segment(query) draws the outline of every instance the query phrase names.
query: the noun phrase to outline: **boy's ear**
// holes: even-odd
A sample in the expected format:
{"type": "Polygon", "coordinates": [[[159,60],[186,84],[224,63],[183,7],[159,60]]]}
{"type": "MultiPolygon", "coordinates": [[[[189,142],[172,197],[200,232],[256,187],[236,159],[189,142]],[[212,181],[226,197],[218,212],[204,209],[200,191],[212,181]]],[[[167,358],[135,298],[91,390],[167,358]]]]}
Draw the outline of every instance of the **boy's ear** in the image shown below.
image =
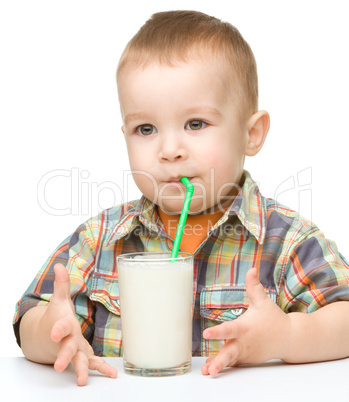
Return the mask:
{"type": "Polygon", "coordinates": [[[125,130],[123,125],[122,124],[121,129],[122,131],[125,136],[125,130]]]}
{"type": "Polygon", "coordinates": [[[250,117],[247,123],[248,139],[245,150],[245,155],[250,156],[255,156],[261,149],[263,145],[270,127],[270,117],[268,112],[262,110],[257,112],[250,117]]]}

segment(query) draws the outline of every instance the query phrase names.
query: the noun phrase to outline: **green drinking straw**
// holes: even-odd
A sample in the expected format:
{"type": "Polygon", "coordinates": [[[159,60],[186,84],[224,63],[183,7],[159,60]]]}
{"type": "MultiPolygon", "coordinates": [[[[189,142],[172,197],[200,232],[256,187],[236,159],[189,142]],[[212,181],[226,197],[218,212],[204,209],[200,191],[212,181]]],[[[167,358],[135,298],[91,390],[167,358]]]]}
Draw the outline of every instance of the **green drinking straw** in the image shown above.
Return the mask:
{"type": "Polygon", "coordinates": [[[173,248],[171,254],[171,258],[177,258],[180,245],[184,229],[185,224],[189,210],[190,205],[194,190],[194,187],[187,177],[184,177],[179,180],[186,186],[186,193],[183,206],[178,225],[174,241],[173,248]]]}

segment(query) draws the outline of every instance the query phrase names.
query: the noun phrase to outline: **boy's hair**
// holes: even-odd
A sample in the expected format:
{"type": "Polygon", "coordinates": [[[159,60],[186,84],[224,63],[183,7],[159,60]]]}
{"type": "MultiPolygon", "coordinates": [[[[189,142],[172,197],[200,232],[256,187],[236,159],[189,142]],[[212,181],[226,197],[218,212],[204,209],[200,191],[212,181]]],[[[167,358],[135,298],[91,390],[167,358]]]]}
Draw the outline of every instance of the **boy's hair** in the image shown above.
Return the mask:
{"type": "Polygon", "coordinates": [[[231,24],[197,11],[169,11],[154,14],[140,29],[127,45],[120,59],[117,71],[117,80],[126,66],[130,68],[142,68],[154,61],[170,66],[175,66],[177,62],[186,62],[199,56],[203,60],[217,56],[225,61],[231,73],[230,79],[238,93],[237,100],[243,114],[246,118],[258,110],[258,83],[256,63],[252,50],[236,28],[231,24]]]}

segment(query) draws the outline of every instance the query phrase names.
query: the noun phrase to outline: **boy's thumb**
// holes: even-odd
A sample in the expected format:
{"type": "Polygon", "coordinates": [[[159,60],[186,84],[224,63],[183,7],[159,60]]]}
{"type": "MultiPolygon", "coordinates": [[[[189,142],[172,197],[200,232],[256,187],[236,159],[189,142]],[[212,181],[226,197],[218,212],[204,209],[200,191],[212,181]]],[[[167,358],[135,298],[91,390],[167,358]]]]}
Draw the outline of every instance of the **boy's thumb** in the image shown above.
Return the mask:
{"type": "Polygon", "coordinates": [[[256,268],[251,268],[247,273],[245,278],[246,288],[247,295],[250,301],[250,305],[256,305],[260,302],[264,300],[267,296],[264,290],[263,286],[260,282],[258,278],[258,273],[256,268]]]}
{"type": "Polygon", "coordinates": [[[54,265],[54,270],[55,274],[54,289],[54,295],[57,300],[64,300],[68,298],[70,299],[70,280],[69,275],[64,265],[59,263],[54,265]]]}

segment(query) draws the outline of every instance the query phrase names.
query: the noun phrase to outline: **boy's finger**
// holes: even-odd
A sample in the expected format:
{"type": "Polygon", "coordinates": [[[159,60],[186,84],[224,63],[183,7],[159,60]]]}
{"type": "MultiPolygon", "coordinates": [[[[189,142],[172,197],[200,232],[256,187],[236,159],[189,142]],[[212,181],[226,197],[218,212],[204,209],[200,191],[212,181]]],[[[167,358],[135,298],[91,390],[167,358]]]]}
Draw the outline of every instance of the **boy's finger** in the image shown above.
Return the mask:
{"type": "Polygon", "coordinates": [[[238,338],[240,333],[238,321],[236,320],[232,321],[226,322],[223,323],[210,328],[208,328],[203,331],[203,337],[206,339],[229,339],[238,338]]]}
{"type": "Polygon", "coordinates": [[[61,319],[57,320],[53,326],[51,332],[51,339],[55,342],[59,342],[64,338],[73,333],[74,329],[72,320],[71,320],[66,316],[61,319]]]}
{"type": "Polygon", "coordinates": [[[263,286],[260,282],[258,278],[258,273],[256,268],[251,268],[247,273],[245,278],[246,288],[247,295],[250,301],[250,305],[255,305],[264,300],[267,296],[264,290],[263,286]]]}
{"type": "Polygon", "coordinates": [[[206,363],[205,366],[204,364],[201,368],[201,371],[203,375],[209,375],[208,366],[206,363]]]}
{"type": "Polygon", "coordinates": [[[201,371],[203,375],[208,375],[209,373],[208,368],[210,364],[214,358],[213,356],[212,356],[207,359],[206,360],[205,364],[201,367],[201,371]]]}
{"type": "Polygon", "coordinates": [[[60,372],[66,369],[66,368],[72,360],[75,355],[77,352],[78,345],[74,337],[66,337],[61,341],[60,348],[58,352],[56,362],[55,360],[54,366],[55,370],[60,372]]]}
{"type": "Polygon", "coordinates": [[[54,296],[56,300],[64,300],[68,298],[70,298],[70,284],[69,275],[66,269],[63,264],[55,264],[54,269],[55,274],[54,289],[54,296]]]}
{"type": "Polygon", "coordinates": [[[104,361],[101,357],[97,356],[91,356],[89,359],[89,369],[94,370],[96,370],[103,374],[104,374],[112,378],[116,378],[117,376],[117,370],[104,361]]]}
{"type": "Polygon", "coordinates": [[[232,342],[223,346],[216,357],[211,361],[207,368],[208,374],[214,376],[226,367],[235,365],[238,359],[239,353],[240,355],[240,350],[236,342],[232,342]]]}
{"type": "Polygon", "coordinates": [[[210,356],[212,357],[207,358],[205,364],[209,364],[214,358],[214,356],[210,356]]]}
{"type": "Polygon", "coordinates": [[[86,384],[88,380],[88,368],[89,362],[87,357],[86,354],[81,351],[78,351],[73,358],[72,361],[77,378],[77,385],[82,386],[86,385],[86,384]]]}

